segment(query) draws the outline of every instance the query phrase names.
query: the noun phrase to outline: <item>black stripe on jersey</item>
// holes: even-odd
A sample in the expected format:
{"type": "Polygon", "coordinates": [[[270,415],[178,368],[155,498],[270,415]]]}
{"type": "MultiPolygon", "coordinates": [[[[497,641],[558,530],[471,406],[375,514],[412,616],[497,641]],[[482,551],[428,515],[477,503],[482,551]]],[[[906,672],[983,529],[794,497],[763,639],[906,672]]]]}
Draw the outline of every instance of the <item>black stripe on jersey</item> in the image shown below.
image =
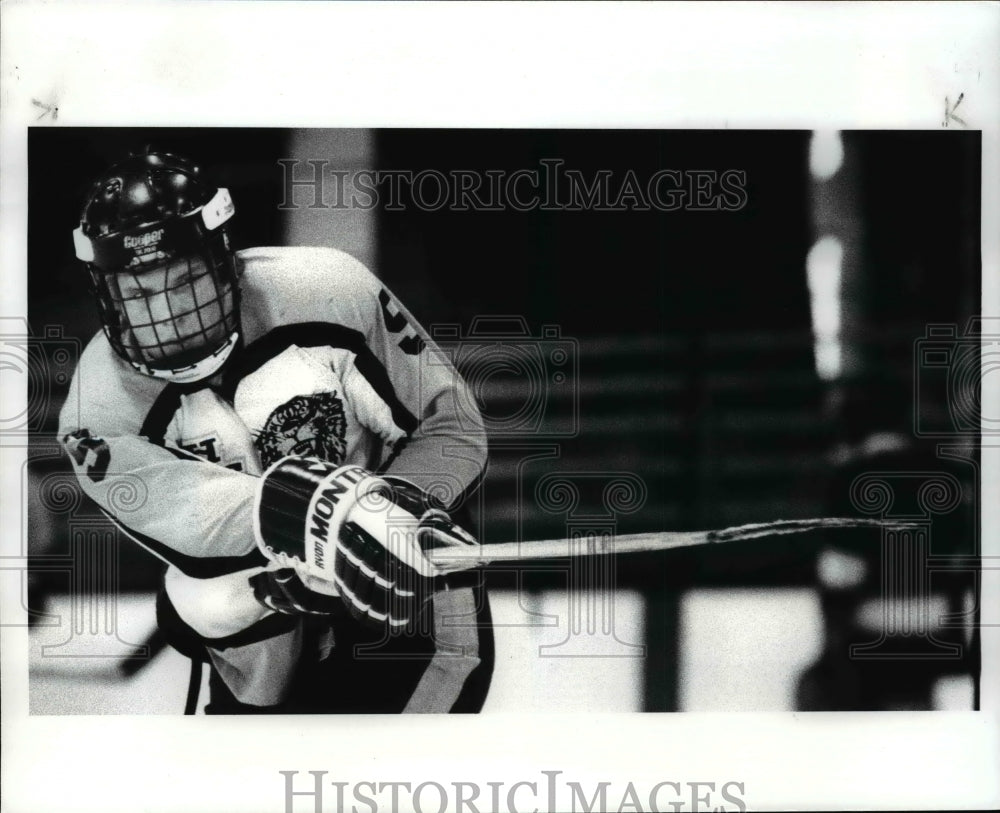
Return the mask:
{"type": "Polygon", "coordinates": [[[152,443],[159,446],[164,446],[164,440],[167,428],[176,412],[181,406],[180,398],[184,389],[172,384],[167,384],[154,401],[139,431],[139,435],[145,437],[152,443]]]}
{"type": "Polygon", "coordinates": [[[341,325],[322,322],[307,322],[280,326],[248,345],[239,358],[226,369],[220,394],[232,403],[239,382],[294,344],[300,347],[312,347],[325,346],[346,349],[355,354],[355,365],[382,400],[389,406],[394,422],[409,435],[418,427],[418,420],[399,399],[384,366],[368,345],[363,334],[355,330],[341,325]]]}
{"type": "Polygon", "coordinates": [[[472,494],[476,492],[480,487],[485,478],[488,464],[487,458],[487,465],[480,469],[478,474],[452,503],[448,508],[457,507],[457,513],[453,515],[453,519],[461,526],[472,531],[472,523],[469,500],[472,494]]]}
{"type": "Polygon", "coordinates": [[[188,384],[167,383],[157,396],[153,404],[147,414],[138,434],[158,446],[164,446],[164,440],[167,429],[176,412],[181,406],[181,395],[192,393],[204,388],[206,382],[193,382],[188,384]]]}
{"type": "Polygon", "coordinates": [[[170,446],[164,445],[161,447],[170,453],[180,460],[194,462],[204,463],[209,462],[204,458],[190,452],[170,446]]]}
{"type": "MultiPolygon", "coordinates": [[[[404,437],[397,442],[386,460],[376,471],[377,475],[385,474],[389,468],[395,461],[402,451],[408,445],[409,437],[404,437]]],[[[380,442],[378,450],[379,453],[375,460],[380,460],[383,446],[380,442]]]]}
{"type": "Polygon", "coordinates": [[[476,614],[480,663],[467,677],[459,695],[451,709],[451,713],[477,713],[481,711],[489,691],[495,664],[495,646],[492,617],[486,589],[485,576],[481,571],[476,571],[478,581],[472,585],[476,614]]]}
{"type": "Polygon", "coordinates": [[[181,405],[180,399],[182,394],[191,391],[191,387],[168,384],[161,392],[150,409],[139,431],[139,435],[146,438],[149,442],[162,448],[181,460],[202,463],[211,463],[205,458],[193,453],[166,444],[165,437],[167,429],[176,412],[180,409],[181,405]]]}
{"type": "Polygon", "coordinates": [[[139,432],[140,436],[144,437],[150,442],[166,450],[180,460],[201,463],[209,462],[204,458],[173,446],[167,445],[165,439],[166,430],[175,413],[180,407],[180,396],[186,389],[168,384],[161,392],[148,413],[139,432]]]}
{"type": "Polygon", "coordinates": [[[181,553],[151,537],[131,528],[102,508],[102,513],[127,536],[167,563],[175,566],[187,576],[204,579],[225,575],[242,570],[266,566],[269,562],[260,551],[255,549],[241,556],[214,556],[199,557],[181,553]]]}

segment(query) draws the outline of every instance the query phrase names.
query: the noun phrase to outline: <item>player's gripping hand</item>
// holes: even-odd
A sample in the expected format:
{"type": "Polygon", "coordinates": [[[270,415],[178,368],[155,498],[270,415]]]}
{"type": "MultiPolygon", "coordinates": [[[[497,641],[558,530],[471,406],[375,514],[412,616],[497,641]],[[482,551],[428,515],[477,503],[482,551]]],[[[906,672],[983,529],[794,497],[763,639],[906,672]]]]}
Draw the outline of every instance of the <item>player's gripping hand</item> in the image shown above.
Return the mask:
{"type": "MultiPolygon", "coordinates": [[[[351,617],[373,628],[404,629],[417,617],[431,594],[440,571],[423,554],[423,546],[474,544],[474,540],[456,526],[433,500],[413,485],[391,478],[379,478],[356,466],[336,467],[318,459],[290,457],[277,461],[263,476],[256,496],[255,521],[258,546],[268,558],[285,568],[292,568],[304,586],[311,591],[339,596],[351,617]]],[[[283,611],[299,606],[314,607],[303,600],[286,600],[289,589],[299,590],[288,581],[261,586],[266,606],[283,611]]]]}

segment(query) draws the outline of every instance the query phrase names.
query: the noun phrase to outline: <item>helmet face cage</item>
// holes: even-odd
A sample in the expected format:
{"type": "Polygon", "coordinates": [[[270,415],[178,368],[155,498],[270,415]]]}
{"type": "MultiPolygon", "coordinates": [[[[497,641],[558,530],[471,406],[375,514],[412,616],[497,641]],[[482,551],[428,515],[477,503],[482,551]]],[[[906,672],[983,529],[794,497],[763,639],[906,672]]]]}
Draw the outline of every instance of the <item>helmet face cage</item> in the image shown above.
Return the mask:
{"type": "Polygon", "coordinates": [[[235,211],[227,190],[208,186],[199,176],[199,169],[188,160],[167,154],[134,155],[110,169],[93,185],[74,236],[78,257],[87,264],[104,331],[114,351],[142,373],[175,381],[196,381],[217,370],[234,347],[238,336],[238,274],[225,226],[235,211]]]}
{"type": "Polygon", "coordinates": [[[165,371],[184,369],[219,350],[238,329],[238,288],[235,261],[224,245],[223,235],[218,235],[207,244],[204,253],[151,262],[140,261],[116,273],[104,273],[91,264],[90,274],[104,331],[114,351],[136,366],[165,371]]]}

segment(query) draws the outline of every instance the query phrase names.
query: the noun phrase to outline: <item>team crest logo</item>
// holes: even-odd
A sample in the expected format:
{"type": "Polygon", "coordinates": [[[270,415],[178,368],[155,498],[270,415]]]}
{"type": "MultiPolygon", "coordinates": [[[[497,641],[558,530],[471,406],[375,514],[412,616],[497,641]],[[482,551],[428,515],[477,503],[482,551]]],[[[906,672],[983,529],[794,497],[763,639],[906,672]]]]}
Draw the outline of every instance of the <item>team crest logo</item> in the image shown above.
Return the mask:
{"type": "Polygon", "coordinates": [[[310,395],[299,395],[276,408],[268,417],[256,441],[260,453],[262,465],[266,468],[283,457],[291,455],[317,457],[335,465],[341,464],[346,456],[346,421],[343,403],[334,391],[310,395]]]}

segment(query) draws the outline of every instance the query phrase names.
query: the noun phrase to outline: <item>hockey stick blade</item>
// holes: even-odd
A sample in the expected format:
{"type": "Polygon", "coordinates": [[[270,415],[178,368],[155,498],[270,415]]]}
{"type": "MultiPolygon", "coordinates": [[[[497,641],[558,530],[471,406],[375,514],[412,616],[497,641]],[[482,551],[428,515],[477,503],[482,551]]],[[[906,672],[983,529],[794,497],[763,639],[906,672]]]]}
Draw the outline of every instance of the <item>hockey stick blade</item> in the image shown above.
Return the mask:
{"type": "Polygon", "coordinates": [[[448,573],[471,569],[491,563],[671,550],[720,543],[739,542],[773,536],[779,536],[831,529],[878,528],[893,531],[917,527],[912,523],[859,518],[818,518],[798,520],[782,520],[736,526],[719,530],[680,532],[655,532],[614,536],[608,535],[480,545],[443,547],[426,550],[425,555],[441,572],[448,573]]]}

